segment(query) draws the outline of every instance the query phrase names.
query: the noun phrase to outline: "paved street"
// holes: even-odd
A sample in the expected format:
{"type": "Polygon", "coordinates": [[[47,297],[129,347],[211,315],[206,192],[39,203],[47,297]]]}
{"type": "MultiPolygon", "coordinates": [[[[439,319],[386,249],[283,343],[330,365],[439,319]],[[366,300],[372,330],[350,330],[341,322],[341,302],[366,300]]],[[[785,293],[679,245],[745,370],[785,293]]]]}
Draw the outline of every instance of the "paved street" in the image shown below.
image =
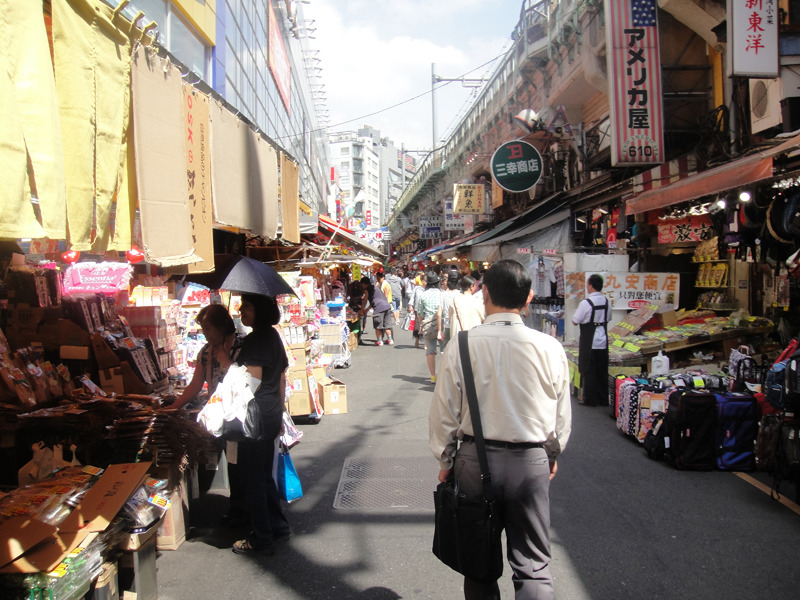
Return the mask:
{"type": "MultiPolygon", "coordinates": [[[[319,424],[301,424],[305,437],[292,453],[306,496],[287,508],[294,535],[271,557],[243,557],[232,554],[230,544],[246,532],[225,530],[217,525],[227,500],[215,490],[194,503],[191,536],[178,551],[162,553],[157,560],[160,598],[170,600],[190,598],[329,599],[452,599],[462,597],[460,577],[439,563],[430,552],[433,527],[432,493],[438,468],[427,448],[427,414],[433,388],[429,383],[423,350],[414,348],[410,334],[396,331],[397,345],[375,347],[371,325],[363,345],[354,352],[351,369],[337,369],[334,374],[348,385],[348,414],[324,416],[319,424]],[[367,468],[347,472],[357,480],[360,472],[367,495],[350,495],[354,507],[333,508],[346,459],[367,460],[367,468]],[[384,508],[358,508],[371,502],[384,502],[384,508]],[[381,466],[388,474],[385,478],[369,466],[381,466]]],[[[586,599],[723,598],[727,599],[796,598],[800,587],[800,571],[797,567],[797,544],[800,539],[800,516],[736,475],[722,472],[686,473],[649,460],[637,444],[618,433],[606,409],[575,406],[572,438],[551,488],[553,564],[557,599],[586,599]]],[[[514,598],[508,568],[500,585],[503,598],[514,598]]]]}

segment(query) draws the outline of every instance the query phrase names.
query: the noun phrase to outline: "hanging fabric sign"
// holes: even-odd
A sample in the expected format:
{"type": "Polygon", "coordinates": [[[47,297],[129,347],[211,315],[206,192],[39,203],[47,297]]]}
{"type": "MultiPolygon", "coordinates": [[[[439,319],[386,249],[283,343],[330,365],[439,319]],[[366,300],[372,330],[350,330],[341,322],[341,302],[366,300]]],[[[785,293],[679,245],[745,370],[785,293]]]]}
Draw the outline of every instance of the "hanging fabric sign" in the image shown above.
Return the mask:
{"type": "Polygon", "coordinates": [[[481,184],[454,184],[454,214],[482,214],[484,211],[484,186],[481,184]]]}

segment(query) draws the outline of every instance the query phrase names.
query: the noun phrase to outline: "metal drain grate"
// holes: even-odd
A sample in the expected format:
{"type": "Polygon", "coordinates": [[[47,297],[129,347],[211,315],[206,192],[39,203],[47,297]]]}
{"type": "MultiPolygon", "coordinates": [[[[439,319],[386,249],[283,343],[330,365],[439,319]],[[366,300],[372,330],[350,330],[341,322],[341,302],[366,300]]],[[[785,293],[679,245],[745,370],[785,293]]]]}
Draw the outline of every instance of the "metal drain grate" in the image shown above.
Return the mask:
{"type": "Polygon", "coordinates": [[[333,505],[337,509],[433,509],[433,492],[437,484],[438,464],[430,457],[353,457],[345,460],[333,505]]]}

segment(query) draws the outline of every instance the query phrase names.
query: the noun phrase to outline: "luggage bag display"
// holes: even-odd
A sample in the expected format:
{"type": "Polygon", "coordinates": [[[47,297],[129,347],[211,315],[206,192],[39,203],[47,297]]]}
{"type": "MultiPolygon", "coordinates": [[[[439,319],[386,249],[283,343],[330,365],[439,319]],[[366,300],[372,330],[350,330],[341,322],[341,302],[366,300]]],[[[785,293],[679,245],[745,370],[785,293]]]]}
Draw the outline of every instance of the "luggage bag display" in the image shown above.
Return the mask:
{"type": "Polygon", "coordinates": [[[758,407],[756,399],[752,396],[747,394],[727,392],[715,394],[716,400],[716,427],[715,438],[716,460],[717,467],[721,470],[750,471],[755,470],[755,441],[758,436],[758,407]]]}
{"type": "Polygon", "coordinates": [[[671,393],[666,418],[669,429],[669,447],[666,451],[668,457],[677,469],[694,470],[712,470],[716,465],[715,441],[716,423],[716,396],[710,392],[703,390],[678,390],[671,393]]]}

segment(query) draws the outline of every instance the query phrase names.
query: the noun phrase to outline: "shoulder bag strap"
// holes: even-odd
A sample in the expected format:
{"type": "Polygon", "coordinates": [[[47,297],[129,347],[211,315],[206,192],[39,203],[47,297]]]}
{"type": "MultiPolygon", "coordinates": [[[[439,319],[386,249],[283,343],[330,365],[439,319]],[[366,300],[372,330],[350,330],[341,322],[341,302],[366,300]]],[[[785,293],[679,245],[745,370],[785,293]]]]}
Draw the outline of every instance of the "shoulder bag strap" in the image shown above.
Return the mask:
{"type": "Polygon", "coordinates": [[[489,470],[486,449],[476,392],[468,345],[468,330],[459,331],[459,347],[460,357],[471,418],[479,463],[481,470],[481,478],[483,486],[484,498],[491,503],[494,499],[491,483],[492,476],[489,470]]]}

